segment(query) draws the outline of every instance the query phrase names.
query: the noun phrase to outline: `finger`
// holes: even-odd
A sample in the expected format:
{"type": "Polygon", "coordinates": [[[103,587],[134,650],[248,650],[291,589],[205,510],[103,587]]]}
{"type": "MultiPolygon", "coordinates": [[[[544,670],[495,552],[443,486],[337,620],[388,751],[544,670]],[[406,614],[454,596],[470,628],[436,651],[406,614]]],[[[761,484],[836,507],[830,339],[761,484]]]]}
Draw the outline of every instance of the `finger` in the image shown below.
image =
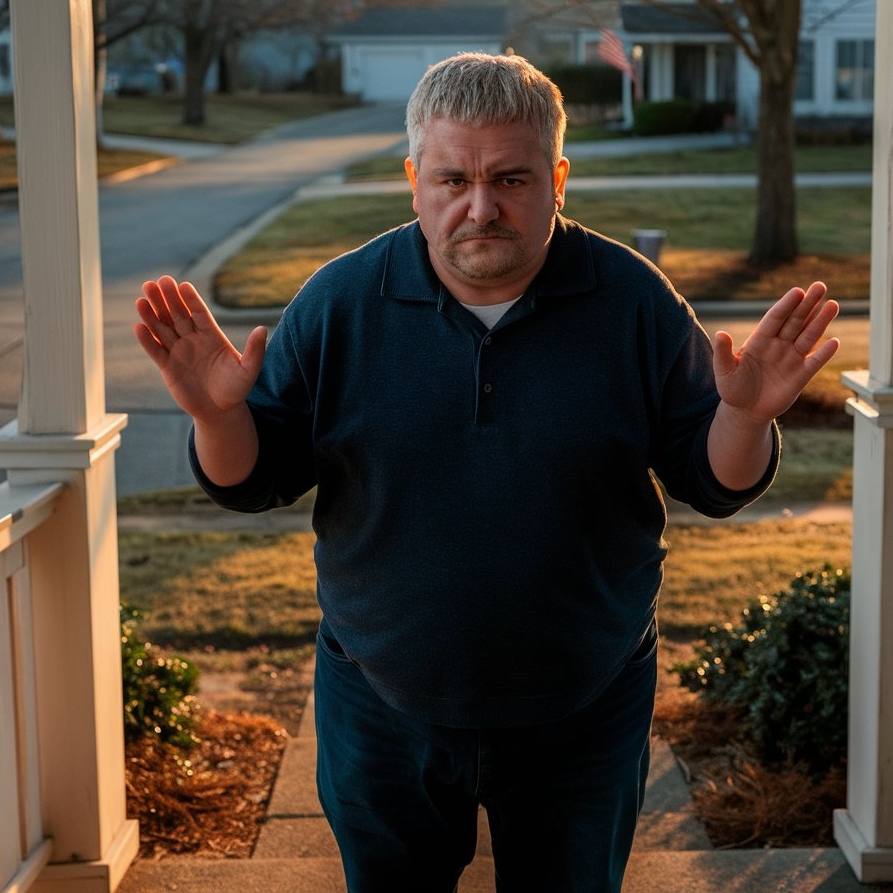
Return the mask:
{"type": "Polygon", "coordinates": [[[143,349],[153,362],[160,368],[164,366],[168,358],[169,354],[167,349],[157,338],[151,329],[143,323],[138,323],[134,325],[134,332],[139,343],[143,349]]]}
{"type": "Polygon", "coordinates": [[[824,336],[830,324],[839,314],[840,308],[838,302],[829,299],[814,314],[812,318],[794,342],[795,348],[805,356],[811,352],[824,336]]]}
{"type": "Polygon", "coordinates": [[[798,339],[803,331],[810,326],[818,314],[820,309],[821,303],[827,292],[827,288],[823,282],[813,282],[805,292],[802,299],[791,314],[781,333],[782,337],[789,337],[792,341],[798,339]]]}
{"type": "Polygon", "coordinates": [[[836,353],[840,345],[840,340],[835,337],[826,340],[822,344],[806,357],[806,361],[813,375],[821,369],[836,353]]]}
{"type": "Polygon", "coordinates": [[[173,329],[173,322],[168,305],[158,281],[150,280],[142,284],[142,293],[145,299],[151,306],[157,319],[163,324],[173,329]]]}
{"type": "Polygon", "coordinates": [[[180,285],[173,277],[165,275],[159,278],[158,284],[168,308],[175,328],[179,335],[187,335],[195,330],[194,320],[180,285]]]}
{"type": "Polygon", "coordinates": [[[142,323],[152,336],[154,340],[169,350],[178,337],[169,314],[162,299],[158,308],[146,297],[136,298],[135,306],[142,323]],[[159,317],[159,312],[163,315],[163,319],[159,317]]]}
{"type": "Polygon", "coordinates": [[[179,283],[178,291],[184,307],[189,313],[197,329],[204,328],[210,326],[217,329],[217,324],[208,306],[194,285],[189,281],[179,283]]]}
{"type": "Polygon", "coordinates": [[[804,326],[808,325],[827,289],[823,282],[813,282],[806,291],[799,287],[790,288],[765,314],[758,327],[763,334],[793,341],[798,337],[804,326]]]}
{"type": "Polygon", "coordinates": [[[179,294],[185,308],[196,321],[200,318],[203,320],[213,320],[213,317],[204,300],[194,285],[190,282],[181,282],[179,285],[179,294]]]}

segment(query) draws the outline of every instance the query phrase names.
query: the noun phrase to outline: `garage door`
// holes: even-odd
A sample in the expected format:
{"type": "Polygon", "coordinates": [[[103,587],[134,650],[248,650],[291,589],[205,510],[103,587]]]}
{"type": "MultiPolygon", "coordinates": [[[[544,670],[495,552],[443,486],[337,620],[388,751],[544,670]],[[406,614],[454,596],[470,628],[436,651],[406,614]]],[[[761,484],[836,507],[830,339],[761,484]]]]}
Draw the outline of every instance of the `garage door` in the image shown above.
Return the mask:
{"type": "Polygon", "coordinates": [[[363,98],[368,101],[382,101],[407,100],[414,87],[427,68],[424,51],[420,49],[383,48],[381,49],[368,47],[360,50],[361,56],[360,69],[363,73],[363,98]]]}

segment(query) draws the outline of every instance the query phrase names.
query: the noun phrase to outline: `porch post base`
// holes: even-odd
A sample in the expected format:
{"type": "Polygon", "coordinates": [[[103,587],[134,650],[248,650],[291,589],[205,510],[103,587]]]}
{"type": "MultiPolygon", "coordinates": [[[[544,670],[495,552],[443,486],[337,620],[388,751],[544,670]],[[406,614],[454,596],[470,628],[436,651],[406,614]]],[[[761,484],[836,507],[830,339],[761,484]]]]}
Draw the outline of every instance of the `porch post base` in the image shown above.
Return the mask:
{"type": "Polygon", "coordinates": [[[138,821],[126,819],[101,860],[83,862],[53,863],[45,866],[32,889],[33,893],[112,893],[117,889],[130,865],[137,855],[139,847],[138,821]]]}
{"type": "Polygon", "coordinates": [[[834,836],[836,841],[859,881],[864,884],[893,882],[893,847],[875,847],[868,844],[849,811],[845,809],[834,810],[833,821],[834,836]]]}

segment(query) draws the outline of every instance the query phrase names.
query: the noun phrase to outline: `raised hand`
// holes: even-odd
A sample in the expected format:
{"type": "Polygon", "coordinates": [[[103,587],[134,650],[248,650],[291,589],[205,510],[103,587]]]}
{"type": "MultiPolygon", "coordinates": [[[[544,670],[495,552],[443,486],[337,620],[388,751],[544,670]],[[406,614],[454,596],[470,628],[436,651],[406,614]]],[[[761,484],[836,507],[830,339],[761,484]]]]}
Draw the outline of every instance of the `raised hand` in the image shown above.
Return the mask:
{"type": "Polygon", "coordinates": [[[780,415],[791,406],[808,382],[831,358],[840,346],[837,338],[825,338],[826,329],[839,312],[839,305],[831,300],[821,303],[827,292],[825,283],[815,282],[807,290],[792,288],[774,305],[769,309],[738,351],[734,351],[731,335],[723,331],[717,332],[714,342],[714,370],[718,392],[724,403],[760,421],[768,421],[780,415]]]}
{"type": "Polygon", "coordinates": [[[244,402],[259,373],[265,350],[266,330],[258,326],[248,337],[244,353],[240,354],[219,327],[202,298],[189,282],[179,283],[170,276],[163,276],[157,280],[143,283],[143,296],[136,300],[136,308],[141,321],[133,327],[139,343],[159,369],[166,386],[179,406],[195,419],[211,419],[216,415],[225,414],[244,402]]]}

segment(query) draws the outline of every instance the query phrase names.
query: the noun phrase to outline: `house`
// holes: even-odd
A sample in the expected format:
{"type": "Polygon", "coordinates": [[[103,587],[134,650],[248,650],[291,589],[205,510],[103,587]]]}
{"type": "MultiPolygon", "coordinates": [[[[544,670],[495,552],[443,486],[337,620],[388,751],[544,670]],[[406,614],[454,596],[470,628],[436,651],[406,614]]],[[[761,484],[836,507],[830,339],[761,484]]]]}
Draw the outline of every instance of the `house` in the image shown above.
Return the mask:
{"type": "MultiPolygon", "coordinates": [[[[758,70],[728,33],[695,2],[654,5],[647,3],[623,3],[620,7],[620,35],[639,70],[645,100],[661,100],[679,97],[711,102],[734,101],[738,126],[751,131],[757,122],[760,84],[758,70]]],[[[803,0],[800,48],[794,112],[798,119],[869,121],[873,106],[875,20],[875,0],[803,0]]],[[[593,57],[599,33],[591,31],[581,36],[580,61],[593,57]]]]}
{"type": "Polygon", "coordinates": [[[340,48],[342,72],[342,90],[366,101],[406,101],[415,85],[429,66],[460,51],[503,52],[506,48],[508,7],[495,5],[430,8],[372,8],[329,33],[329,43],[340,48]]]}

